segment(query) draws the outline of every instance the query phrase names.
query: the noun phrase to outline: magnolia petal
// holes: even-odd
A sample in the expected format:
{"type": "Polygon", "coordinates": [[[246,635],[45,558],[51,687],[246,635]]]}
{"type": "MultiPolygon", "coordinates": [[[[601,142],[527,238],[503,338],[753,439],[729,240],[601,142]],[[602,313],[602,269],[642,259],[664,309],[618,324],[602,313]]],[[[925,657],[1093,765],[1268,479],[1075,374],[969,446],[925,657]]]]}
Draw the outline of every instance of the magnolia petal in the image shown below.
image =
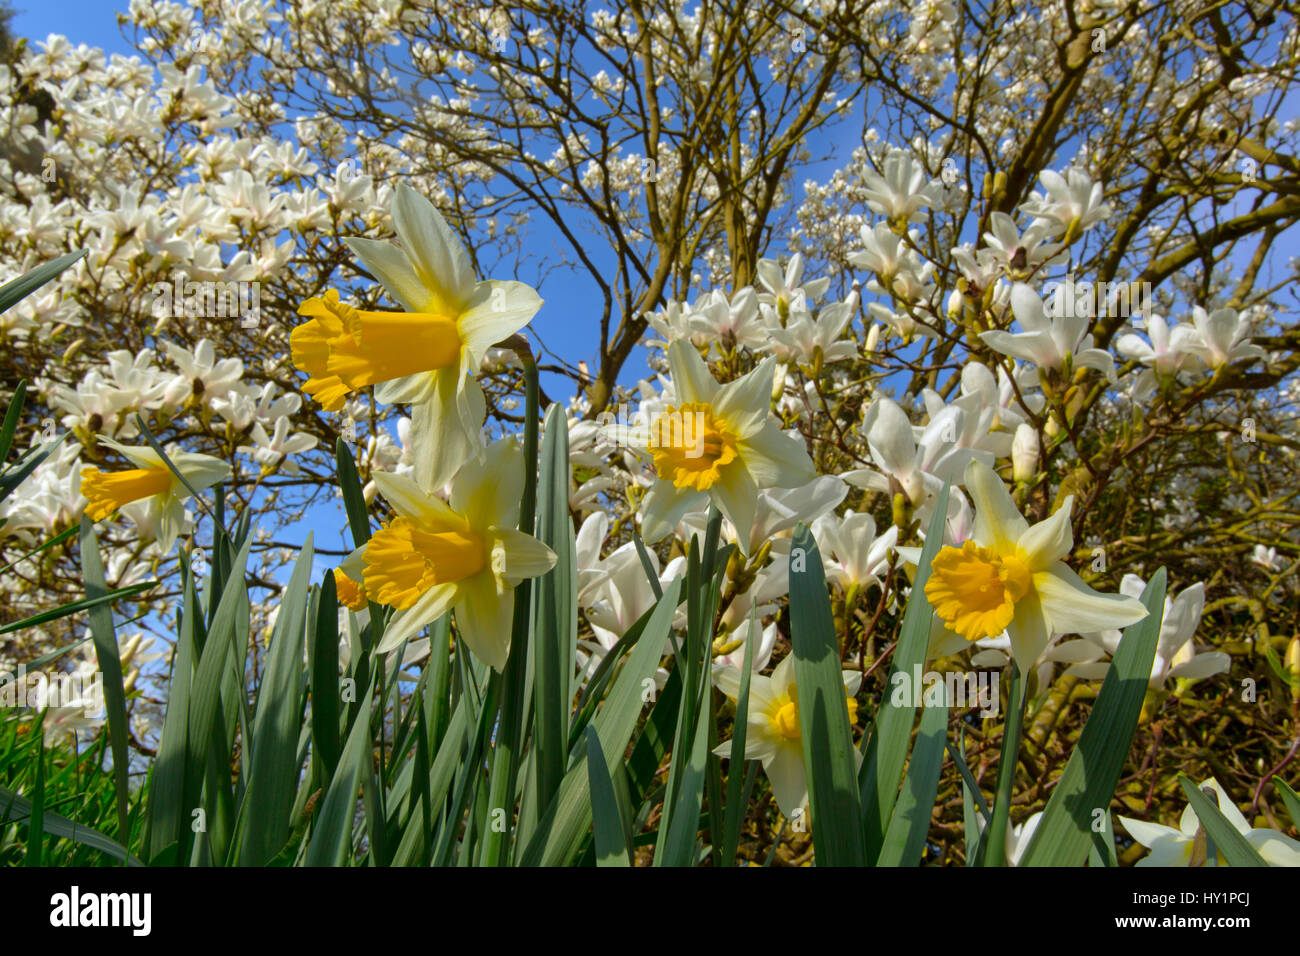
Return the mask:
{"type": "Polygon", "coordinates": [[[458,582],[436,585],[423,593],[411,607],[394,612],[385,628],[376,652],[382,654],[389,653],[445,614],[457,599],[460,588],[458,582]]]}
{"type": "Polygon", "coordinates": [[[393,199],[391,210],[395,228],[404,250],[431,299],[421,311],[434,311],[449,315],[458,315],[469,301],[474,291],[475,279],[471,264],[463,245],[431,202],[406,184],[399,184],[393,199]]]}
{"type": "Polygon", "coordinates": [[[1147,611],[1137,599],[1118,595],[1104,594],[1094,590],[1064,563],[1059,562],[1050,569],[1033,574],[1033,584],[1052,629],[1059,633],[1085,633],[1113,628],[1123,628],[1145,618],[1147,611]]]}
{"type": "Polygon", "coordinates": [[[669,344],[667,352],[673,386],[679,403],[704,403],[713,404],[718,386],[694,346],[687,339],[678,339],[669,344]]]}
{"type": "Polygon", "coordinates": [[[1190,660],[1179,664],[1170,669],[1167,677],[1194,680],[1207,678],[1227,671],[1231,663],[1231,657],[1227,653],[1214,651],[1199,654],[1190,660]]]}
{"type": "Polygon", "coordinates": [[[501,672],[507,661],[510,645],[515,593],[512,588],[498,589],[492,574],[479,574],[462,582],[461,595],[454,608],[458,630],[472,652],[496,671],[501,672]]]}
{"type": "Polygon", "coordinates": [[[393,300],[404,310],[410,312],[423,312],[429,302],[430,296],[411,262],[401,248],[389,241],[350,237],[345,237],[343,241],[353,253],[380,282],[393,300]]]}

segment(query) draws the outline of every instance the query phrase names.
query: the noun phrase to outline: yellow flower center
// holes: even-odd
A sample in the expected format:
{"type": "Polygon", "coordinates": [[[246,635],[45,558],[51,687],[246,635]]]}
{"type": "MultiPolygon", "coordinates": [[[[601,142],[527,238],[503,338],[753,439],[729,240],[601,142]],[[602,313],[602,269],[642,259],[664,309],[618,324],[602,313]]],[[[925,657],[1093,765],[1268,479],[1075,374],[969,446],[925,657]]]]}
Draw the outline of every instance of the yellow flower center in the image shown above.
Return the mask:
{"type": "Polygon", "coordinates": [[[950,629],[971,641],[999,635],[1013,620],[1015,603],[1026,595],[1032,587],[1032,574],[1024,560],[1017,554],[999,554],[968,539],[960,547],[946,546],[935,557],[925,592],[936,614],[945,621],[950,629]]]}
{"type": "Polygon", "coordinates": [[[104,472],[94,468],[87,468],[82,471],[81,493],[88,499],[86,514],[94,521],[105,519],[124,505],[136,500],[169,492],[172,484],[172,474],[167,468],[160,466],[112,472],[104,472]]]}
{"type": "Polygon", "coordinates": [[[457,365],[463,345],[456,317],[430,313],[382,312],[362,311],[339,301],[338,292],[330,289],[323,298],[309,298],[299,307],[298,314],[313,317],[290,332],[290,340],[293,363],[311,376],[303,389],[317,399],[327,411],[339,409],[348,393],[377,383],[457,365]]]}
{"type": "Polygon", "coordinates": [[[649,443],[658,476],[671,481],[677,487],[706,491],[721,478],[721,469],[737,458],[736,438],[715,417],[712,406],[707,403],[687,403],[678,407],[670,406],[652,423],[649,443]]]}
{"type": "MultiPolygon", "coordinates": [[[[797,685],[791,682],[787,693],[775,699],[768,712],[768,724],[771,731],[776,735],[789,740],[798,740],[801,736],[801,725],[798,708],[798,698],[797,685]]],[[[851,725],[855,724],[857,719],[858,701],[852,697],[845,697],[851,725]]]]}
{"type": "Polygon", "coordinates": [[[363,580],[365,590],[372,600],[400,609],[411,607],[424,592],[436,585],[455,582],[477,574],[487,566],[487,548],[482,538],[467,528],[431,530],[406,517],[398,517],[371,538],[364,553],[365,566],[363,580]]]}
{"type": "Polygon", "coordinates": [[[335,581],[338,600],[345,606],[354,612],[358,612],[366,608],[368,601],[365,587],[343,572],[341,568],[335,568],[333,572],[335,581]]]}

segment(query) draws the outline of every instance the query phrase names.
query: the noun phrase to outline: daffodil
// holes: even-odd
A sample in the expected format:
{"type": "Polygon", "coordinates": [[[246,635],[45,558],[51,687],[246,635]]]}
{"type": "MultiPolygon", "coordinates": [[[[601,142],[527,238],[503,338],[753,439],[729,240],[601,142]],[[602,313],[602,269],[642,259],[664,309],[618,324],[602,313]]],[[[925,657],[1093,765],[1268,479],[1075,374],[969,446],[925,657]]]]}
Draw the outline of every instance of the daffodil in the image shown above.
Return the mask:
{"type": "Polygon", "coordinates": [[[972,536],[957,546],[944,546],[935,556],[924,591],[936,614],[951,631],[973,642],[1008,632],[1012,654],[1021,672],[1026,674],[1047,647],[1052,633],[1077,633],[1124,627],[1146,617],[1146,608],[1133,597],[1102,594],[1091,588],[1061,560],[1072,551],[1072,533],[1069,521],[1072,496],[1049,518],[1031,527],[1020,514],[1000,478],[986,465],[976,460],[966,466],[966,485],[976,509],[972,536]]]}
{"type": "Polygon", "coordinates": [[[289,336],[294,364],[310,376],[304,388],[329,411],[341,409],[348,394],[374,384],[378,402],[412,404],[413,429],[421,438],[416,447],[415,475],[426,490],[443,486],[465,460],[481,453],[485,400],[473,376],[490,347],[523,329],[543,303],[533,288],[516,281],[476,281],[464,247],[432,204],[409,186],[398,185],[390,210],[400,244],[352,237],[345,242],[405,312],[362,311],[340,301],[337,291],[303,301],[298,313],[310,318],[289,336]]]}
{"type": "MultiPolygon", "coordinates": [[[[128,503],[147,499],[149,509],[147,525],[156,529],[157,544],[165,552],[170,551],[185,522],[184,502],[190,495],[190,490],[167,466],[157,452],[146,446],[125,446],[99,435],[98,442],[115,450],[138,467],[109,473],[92,467],[82,470],[81,492],[87,499],[86,514],[94,521],[104,520],[128,503]]],[[[201,491],[229,477],[231,470],[227,463],[207,455],[172,450],[167,455],[194,491],[201,491]]]]}
{"type": "MultiPolygon", "coordinates": [[[[1201,830],[1201,823],[1189,804],[1181,816],[1178,828],[1132,819],[1122,815],[1117,817],[1137,842],[1151,852],[1136,864],[1140,867],[1201,866],[1216,866],[1227,865],[1220,852],[1215,859],[1207,859],[1207,842],[1201,830]]],[[[1253,828],[1216,779],[1210,778],[1200,784],[1200,789],[1211,788],[1217,796],[1219,810],[1231,825],[1244,837],[1266,862],[1273,866],[1300,866],[1300,843],[1275,830],[1267,828],[1253,828]]]]}
{"type": "Polygon", "coordinates": [[[361,579],[368,599],[395,608],[377,650],[386,654],[452,609],[458,631],[472,652],[499,672],[504,668],[509,650],[516,586],[525,579],[543,575],[555,565],[555,552],[533,537],[516,530],[524,482],[522,453],[514,439],[503,439],[489,446],[483,459],[470,459],[453,478],[448,502],[426,492],[410,477],[382,472],[373,473],[378,489],[397,515],[342,564],[342,573],[353,580],[361,579]]]}
{"type": "Polygon", "coordinates": [[[668,346],[668,357],[677,403],[656,414],[649,424],[648,449],[653,456],[657,479],[643,501],[643,534],[650,543],[667,536],[683,515],[712,501],[736,530],[738,544],[747,554],[759,490],[772,487],[793,488],[807,484],[818,476],[800,440],[781,431],[769,410],[775,364],[773,357],[735,382],[719,386],[694,347],[680,338],[668,346]]]}
{"type": "MultiPolygon", "coordinates": [[[[787,655],[775,668],[770,677],[754,674],[751,678],[746,719],[745,758],[761,760],[778,805],[786,818],[795,819],[807,802],[808,790],[802,745],[802,733],[793,655],[787,655]]],[[[713,672],[716,686],[733,701],[738,700],[741,678],[740,669],[733,667],[718,667],[713,672]]],[[[855,696],[861,684],[862,673],[845,669],[842,673],[851,724],[856,720],[857,703],[855,696]]],[[[730,741],[717,746],[714,753],[727,758],[731,751],[730,741]]],[[[861,753],[854,748],[855,759],[861,761],[861,753]]]]}

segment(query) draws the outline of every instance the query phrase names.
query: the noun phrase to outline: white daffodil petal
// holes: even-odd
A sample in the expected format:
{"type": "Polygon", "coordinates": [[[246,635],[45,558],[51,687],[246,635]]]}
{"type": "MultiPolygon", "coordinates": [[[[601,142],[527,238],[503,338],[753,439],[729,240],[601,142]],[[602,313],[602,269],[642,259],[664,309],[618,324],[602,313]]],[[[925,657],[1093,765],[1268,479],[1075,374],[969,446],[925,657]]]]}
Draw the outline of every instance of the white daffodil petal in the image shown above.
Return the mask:
{"type": "Polygon", "coordinates": [[[430,296],[411,262],[401,248],[388,241],[351,237],[345,237],[343,241],[353,253],[380,282],[393,300],[403,309],[409,312],[422,312],[429,303],[430,296]]]}
{"type": "Polygon", "coordinates": [[[393,199],[392,213],[395,229],[407,255],[433,299],[421,310],[453,315],[460,313],[474,292],[475,278],[468,256],[462,244],[430,201],[406,184],[400,184],[393,199]]]}
{"type": "Polygon", "coordinates": [[[373,471],[372,476],[380,493],[394,508],[399,515],[423,519],[432,523],[459,527],[463,522],[447,504],[435,496],[424,491],[415,480],[408,476],[379,471],[373,471]]]}
{"type": "Polygon", "coordinates": [[[725,517],[729,520],[736,531],[738,545],[743,553],[748,554],[748,548],[755,515],[758,492],[758,486],[744,465],[737,462],[723,468],[719,479],[710,490],[711,497],[725,517]]]}
{"type": "Polygon", "coordinates": [[[1051,569],[1033,574],[1033,584],[1053,631],[1060,633],[1085,633],[1113,628],[1123,628],[1144,618],[1147,612],[1144,606],[1135,599],[1118,595],[1103,594],[1092,589],[1074,572],[1063,563],[1058,562],[1051,569]]]}
{"type": "Polygon", "coordinates": [[[528,324],[542,306],[543,301],[532,287],[518,281],[490,281],[479,283],[475,289],[471,301],[459,320],[458,326],[462,339],[472,355],[472,366],[476,368],[489,348],[517,333],[528,324]]]}
{"type": "Polygon", "coordinates": [[[761,488],[796,488],[816,480],[817,472],[801,440],[780,430],[774,421],[769,420],[747,438],[740,441],[740,456],[757,486],[761,488]]]}
{"type": "Polygon", "coordinates": [[[524,465],[522,453],[515,438],[503,438],[490,445],[482,457],[467,462],[456,475],[452,485],[450,503],[452,509],[466,518],[472,527],[491,527],[508,528],[517,525],[524,484],[524,465]]]}
{"type": "Polygon", "coordinates": [[[1032,572],[1045,571],[1070,553],[1073,543],[1070,518],[1073,496],[1069,496],[1059,509],[1046,519],[1029,528],[1017,541],[1017,547],[1032,572]]]}
{"type": "Polygon", "coordinates": [[[423,593],[410,608],[395,611],[386,626],[376,652],[382,654],[392,652],[403,642],[417,634],[425,627],[443,616],[456,600],[460,589],[455,583],[435,585],[423,593]]]}
{"type": "Polygon", "coordinates": [[[777,746],[770,758],[762,763],[779,808],[786,817],[796,819],[807,799],[807,781],[800,742],[796,740],[790,745],[777,746]]]}
{"type": "Polygon", "coordinates": [[[515,597],[514,589],[506,589],[503,593],[498,590],[491,574],[483,573],[462,581],[461,595],[454,608],[457,627],[472,652],[499,673],[503,670],[508,658],[515,597]]]}
{"type": "Polygon", "coordinates": [[[978,460],[972,460],[967,466],[965,473],[967,489],[975,509],[972,537],[978,544],[993,548],[1001,553],[1013,553],[1016,544],[1029,529],[1028,522],[1023,518],[1001,480],[991,468],[978,460]]]}
{"type": "Polygon", "coordinates": [[[718,388],[714,401],[714,413],[722,418],[737,439],[744,440],[762,429],[769,421],[769,407],[772,388],[775,359],[770,357],[741,378],[718,388]]]}
{"type": "Polygon", "coordinates": [[[679,403],[713,403],[718,386],[693,345],[687,339],[678,339],[669,344],[668,357],[673,384],[679,403]]]}
{"type": "Polygon", "coordinates": [[[706,505],[708,501],[707,493],[690,489],[678,489],[669,481],[657,479],[642,501],[642,533],[645,543],[655,543],[672,533],[683,516],[706,505]]]}
{"type": "Polygon", "coordinates": [[[496,538],[492,546],[491,562],[494,572],[501,574],[512,588],[526,578],[538,577],[550,571],[556,564],[557,556],[552,549],[534,537],[514,529],[504,528],[492,528],[496,538]]]}

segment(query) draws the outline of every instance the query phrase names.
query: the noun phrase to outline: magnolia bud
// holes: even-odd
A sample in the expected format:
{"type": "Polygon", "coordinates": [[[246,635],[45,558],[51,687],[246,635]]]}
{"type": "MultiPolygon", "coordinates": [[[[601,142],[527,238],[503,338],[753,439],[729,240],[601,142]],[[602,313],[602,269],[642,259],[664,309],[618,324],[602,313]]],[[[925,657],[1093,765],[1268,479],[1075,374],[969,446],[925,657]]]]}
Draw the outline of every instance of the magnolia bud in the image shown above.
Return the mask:
{"type": "Polygon", "coordinates": [[[1016,430],[1011,453],[1014,480],[1018,482],[1029,482],[1037,474],[1040,449],[1039,437],[1033,426],[1027,423],[1021,423],[1016,430]]]}
{"type": "Polygon", "coordinates": [[[880,336],[880,328],[879,324],[873,323],[867,335],[865,349],[866,353],[874,353],[878,347],[880,336]]]}

